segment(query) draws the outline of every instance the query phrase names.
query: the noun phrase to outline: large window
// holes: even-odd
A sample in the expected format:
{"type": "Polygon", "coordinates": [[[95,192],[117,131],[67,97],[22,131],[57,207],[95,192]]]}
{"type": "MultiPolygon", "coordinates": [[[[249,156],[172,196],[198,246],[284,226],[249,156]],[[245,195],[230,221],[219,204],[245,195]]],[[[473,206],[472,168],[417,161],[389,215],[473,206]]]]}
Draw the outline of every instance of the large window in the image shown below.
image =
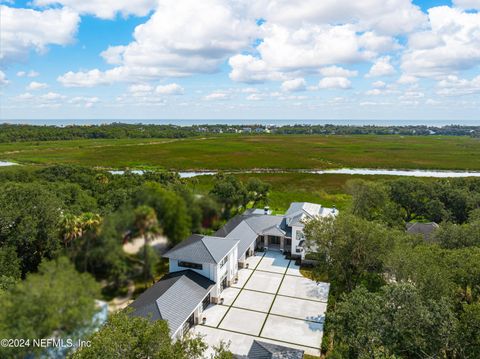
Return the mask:
{"type": "Polygon", "coordinates": [[[220,263],[220,268],[224,268],[223,267],[228,261],[228,254],[220,263]]]}
{"type": "Polygon", "coordinates": [[[203,265],[201,264],[190,262],[183,261],[179,261],[178,264],[179,267],[189,268],[193,269],[197,269],[201,270],[203,269],[203,265]]]}

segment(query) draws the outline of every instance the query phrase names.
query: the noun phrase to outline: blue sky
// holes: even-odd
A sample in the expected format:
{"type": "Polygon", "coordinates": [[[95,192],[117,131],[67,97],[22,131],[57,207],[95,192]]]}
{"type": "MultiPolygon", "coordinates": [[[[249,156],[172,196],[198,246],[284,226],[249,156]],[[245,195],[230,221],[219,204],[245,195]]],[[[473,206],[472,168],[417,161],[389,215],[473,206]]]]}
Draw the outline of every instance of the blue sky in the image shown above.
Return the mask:
{"type": "Polygon", "coordinates": [[[480,120],[480,0],[431,1],[381,0],[354,3],[344,0],[195,0],[34,0],[30,1],[1,1],[0,93],[0,121],[17,120],[65,119],[125,120],[160,119],[350,119],[449,120],[453,122],[480,120]]]}

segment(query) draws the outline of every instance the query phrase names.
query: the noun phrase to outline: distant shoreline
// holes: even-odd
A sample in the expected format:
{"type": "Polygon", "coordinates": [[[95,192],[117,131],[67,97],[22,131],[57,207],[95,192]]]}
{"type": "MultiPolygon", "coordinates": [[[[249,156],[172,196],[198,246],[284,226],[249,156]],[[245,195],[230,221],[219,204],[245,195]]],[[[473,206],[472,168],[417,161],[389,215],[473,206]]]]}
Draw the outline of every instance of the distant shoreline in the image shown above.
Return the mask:
{"type": "Polygon", "coordinates": [[[20,120],[0,120],[0,123],[9,124],[48,126],[90,125],[97,125],[117,123],[128,124],[162,125],[189,126],[196,126],[207,125],[211,126],[218,125],[243,126],[261,125],[266,126],[311,125],[364,126],[399,126],[403,127],[414,126],[444,127],[453,125],[458,126],[480,126],[480,118],[476,120],[398,120],[348,119],[328,119],[324,120],[298,119],[201,119],[173,119],[169,120],[151,119],[78,119],[74,120],[70,119],[42,119],[20,120]]]}

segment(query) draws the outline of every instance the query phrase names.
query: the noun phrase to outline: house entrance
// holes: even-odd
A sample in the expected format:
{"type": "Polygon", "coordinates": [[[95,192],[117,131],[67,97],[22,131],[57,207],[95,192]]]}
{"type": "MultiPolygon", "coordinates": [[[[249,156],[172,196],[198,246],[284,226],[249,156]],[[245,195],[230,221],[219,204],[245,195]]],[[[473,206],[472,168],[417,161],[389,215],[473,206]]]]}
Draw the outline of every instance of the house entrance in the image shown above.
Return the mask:
{"type": "Polygon", "coordinates": [[[210,292],[204,299],[202,302],[202,307],[204,311],[207,308],[211,301],[210,298],[210,292]]]}
{"type": "Polygon", "coordinates": [[[188,332],[194,325],[195,323],[195,318],[193,313],[187,320],[184,324],[183,329],[183,336],[185,336],[188,332]]]}

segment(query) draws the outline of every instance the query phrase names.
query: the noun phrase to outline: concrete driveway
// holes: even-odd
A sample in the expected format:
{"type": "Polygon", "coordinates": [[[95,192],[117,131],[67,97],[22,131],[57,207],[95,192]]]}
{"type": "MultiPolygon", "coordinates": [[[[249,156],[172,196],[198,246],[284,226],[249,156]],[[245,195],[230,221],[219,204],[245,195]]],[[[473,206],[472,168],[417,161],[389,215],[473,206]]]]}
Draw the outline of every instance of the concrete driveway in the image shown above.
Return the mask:
{"type": "Polygon", "coordinates": [[[247,259],[250,268],[239,270],[239,282],[223,291],[222,296],[224,300],[224,305],[211,305],[205,310],[206,324],[195,326],[194,332],[203,335],[206,342],[211,346],[217,345],[222,340],[230,343],[230,349],[234,354],[243,355],[247,354],[253,340],[258,339],[272,343],[304,350],[307,354],[319,356],[323,332],[323,326],[327,303],[329,287],[328,283],[317,283],[302,276],[294,261],[287,260],[280,252],[268,251],[247,259]]]}

